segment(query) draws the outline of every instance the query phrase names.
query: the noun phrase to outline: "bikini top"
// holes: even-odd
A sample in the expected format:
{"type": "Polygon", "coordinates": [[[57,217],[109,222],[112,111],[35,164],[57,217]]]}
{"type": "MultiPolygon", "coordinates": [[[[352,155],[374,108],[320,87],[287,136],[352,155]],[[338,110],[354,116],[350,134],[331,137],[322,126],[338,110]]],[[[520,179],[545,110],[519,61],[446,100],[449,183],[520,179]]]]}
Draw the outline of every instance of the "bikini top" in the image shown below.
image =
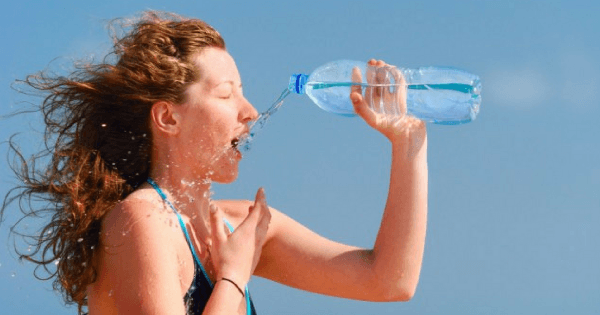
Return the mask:
{"type": "MultiPolygon", "coordinates": [[[[146,180],[158,193],[165,203],[167,203],[176,215],[180,226],[184,234],[189,248],[193,256],[195,272],[194,273],[194,279],[184,298],[188,315],[201,315],[210,297],[214,286],[195,251],[194,247],[184,222],[181,216],[173,204],[168,199],[157,183],[150,178],[146,180]]],[[[257,315],[247,287],[246,285],[245,289],[246,311],[246,315],[257,315]]],[[[232,233],[234,229],[233,226],[224,218],[225,223],[232,233]]]]}

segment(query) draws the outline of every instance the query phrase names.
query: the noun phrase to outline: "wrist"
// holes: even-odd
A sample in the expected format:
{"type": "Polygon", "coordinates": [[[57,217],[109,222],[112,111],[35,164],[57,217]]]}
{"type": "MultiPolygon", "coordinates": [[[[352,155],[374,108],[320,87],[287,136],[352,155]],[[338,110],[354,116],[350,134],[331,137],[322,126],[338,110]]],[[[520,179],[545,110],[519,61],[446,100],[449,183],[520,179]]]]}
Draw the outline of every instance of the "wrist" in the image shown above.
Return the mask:
{"type": "Polygon", "coordinates": [[[216,280],[217,284],[219,282],[225,283],[232,286],[233,287],[243,296],[241,297],[245,297],[245,286],[241,286],[234,280],[226,277],[222,277],[216,280]]]}
{"type": "Polygon", "coordinates": [[[242,288],[245,287],[249,280],[244,277],[239,275],[239,273],[233,272],[218,272],[216,276],[216,283],[220,280],[225,278],[230,280],[234,282],[242,288]]]}
{"type": "Polygon", "coordinates": [[[396,138],[390,139],[392,147],[392,153],[395,158],[399,159],[404,160],[404,163],[426,163],[427,159],[427,138],[426,134],[417,136],[400,138],[396,138]]]}

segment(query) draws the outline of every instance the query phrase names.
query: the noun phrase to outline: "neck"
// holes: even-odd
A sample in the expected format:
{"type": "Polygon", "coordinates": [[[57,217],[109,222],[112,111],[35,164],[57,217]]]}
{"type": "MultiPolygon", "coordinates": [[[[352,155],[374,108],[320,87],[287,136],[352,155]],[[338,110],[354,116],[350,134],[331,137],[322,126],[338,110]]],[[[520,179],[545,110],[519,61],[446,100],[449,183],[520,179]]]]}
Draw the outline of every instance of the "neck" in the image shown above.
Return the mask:
{"type": "Polygon", "coordinates": [[[211,182],[208,176],[199,178],[195,176],[191,176],[187,174],[179,174],[178,170],[166,167],[161,170],[154,169],[150,172],[150,176],[165,192],[169,199],[176,207],[178,211],[191,217],[197,213],[189,210],[198,210],[199,205],[207,209],[210,201],[211,193],[211,182]]]}
{"type": "Polygon", "coordinates": [[[179,213],[189,218],[196,231],[201,239],[205,239],[210,233],[210,212],[209,208],[211,193],[211,183],[208,175],[202,177],[194,176],[184,170],[172,166],[166,167],[167,164],[154,164],[161,165],[165,167],[153,167],[150,173],[150,177],[155,181],[179,213]]]}

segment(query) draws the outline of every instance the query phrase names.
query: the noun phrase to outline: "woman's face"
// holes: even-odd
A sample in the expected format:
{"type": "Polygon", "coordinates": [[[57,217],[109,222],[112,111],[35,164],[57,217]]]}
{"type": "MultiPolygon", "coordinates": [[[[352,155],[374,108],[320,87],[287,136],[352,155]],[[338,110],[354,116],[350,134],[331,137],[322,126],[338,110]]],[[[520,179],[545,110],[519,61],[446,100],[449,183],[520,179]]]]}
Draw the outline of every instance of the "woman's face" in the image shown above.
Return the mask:
{"type": "Polygon", "coordinates": [[[209,178],[215,182],[228,183],[234,181],[238,174],[238,163],[242,156],[238,150],[232,145],[243,135],[249,132],[246,124],[257,117],[257,111],[243,96],[241,79],[234,60],[225,50],[218,48],[207,48],[195,57],[195,62],[199,72],[199,80],[189,86],[186,92],[186,102],[180,106],[182,121],[179,146],[184,159],[195,177],[209,178]]]}

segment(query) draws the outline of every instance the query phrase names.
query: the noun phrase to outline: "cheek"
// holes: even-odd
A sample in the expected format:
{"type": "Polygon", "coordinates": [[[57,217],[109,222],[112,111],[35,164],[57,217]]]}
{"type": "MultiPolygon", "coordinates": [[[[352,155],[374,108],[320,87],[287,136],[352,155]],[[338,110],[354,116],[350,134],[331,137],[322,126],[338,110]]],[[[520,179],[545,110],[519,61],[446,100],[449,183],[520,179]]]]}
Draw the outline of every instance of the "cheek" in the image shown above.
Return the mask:
{"type": "Polygon", "coordinates": [[[187,136],[186,147],[191,154],[200,159],[208,163],[207,159],[214,159],[227,148],[229,133],[223,122],[213,121],[203,121],[202,126],[198,126],[189,130],[187,136]]]}
{"type": "Polygon", "coordinates": [[[218,148],[223,149],[231,140],[237,121],[237,114],[230,104],[204,104],[198,107],[194,114],[188,117],[186,132],[186,137],[189,141],[187,145],[202,147],[203,150],[215,153],[218,148]]]}

